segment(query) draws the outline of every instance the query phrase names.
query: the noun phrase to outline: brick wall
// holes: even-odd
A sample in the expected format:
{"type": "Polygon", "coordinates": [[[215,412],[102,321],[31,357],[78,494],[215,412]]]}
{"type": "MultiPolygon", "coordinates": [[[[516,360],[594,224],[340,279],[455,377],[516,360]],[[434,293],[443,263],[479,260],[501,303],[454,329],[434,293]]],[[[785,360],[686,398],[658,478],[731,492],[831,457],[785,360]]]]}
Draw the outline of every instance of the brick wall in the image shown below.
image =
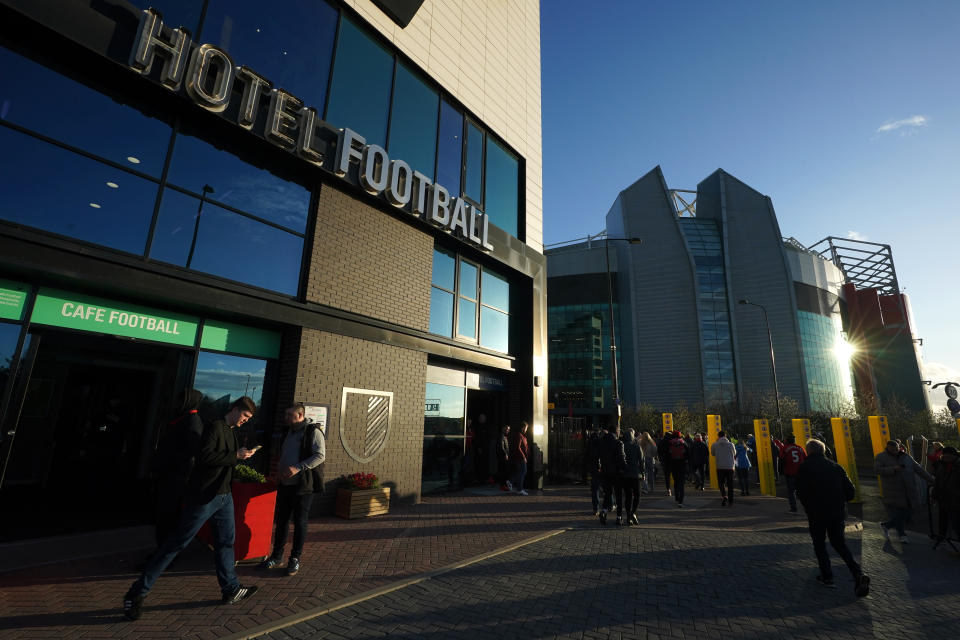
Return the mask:
{"type": "MultiPolygon", "coordinates": [[[[423,413],[427,357],[424,353],[317,330],[303,329],[298,342],[299,352],[296,357],[285,358],[281,365],[281,382],[293,378],[292,398],[302,402],[330,404],[331,410],[326,443],[327,460],[325,466],[326,494],[315,498],[315,513],[328,513],[332,511],[338,477],[355,472],[376,473],[383,484],[391,487],[391,500],[411,502],[419,499],[420,488],[423,432],[423,413]],[[385,445],[369,463],[359,463],[349,457],[341,443],[340,426],[343,421],[340,412],[343,387],[393,392],[393,409],[391,426],[385,445]]],[[[347,433],[348,440],[356,451],[356,433],[347,433]]],[[[360,418],[352,414],[348,423],[354,430],[360,418]]]]}
{"type": "Polygon", "coordinates": [[[307,300],[420,330],[427,330],[429,326],[430,285],[432,270],[433,240],[430,235],[371,207],[363,202],[329,185],[324,185],[320,193],[315,238],[306,295],[307,300]]]}

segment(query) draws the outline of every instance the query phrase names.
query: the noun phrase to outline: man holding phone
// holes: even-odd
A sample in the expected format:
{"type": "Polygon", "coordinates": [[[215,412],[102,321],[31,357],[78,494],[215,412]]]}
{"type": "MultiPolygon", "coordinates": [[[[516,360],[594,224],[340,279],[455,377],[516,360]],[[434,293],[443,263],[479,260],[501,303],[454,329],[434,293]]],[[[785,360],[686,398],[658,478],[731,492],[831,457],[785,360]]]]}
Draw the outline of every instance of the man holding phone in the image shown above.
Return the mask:
{"type": "Polygon", "coordinates": [[[308,518],[314,492],[322,492],[323,486],[322,470],[325,459],[325,442],[323,433],[314,425],[306,421],[304,404],[297,403],[286,409],[284,417],[288,430],[281,447],[277,467],[278,490],[276,499],[274,544],[272,554],[260,564],[261,568],[272,569],[282,564],[284,548],[290,520],[292,515],[294,528],[292,548],[286,571],[289,576],[296,575],[300,569],[300,561],[306,537],[308,518]]]}
{"type": "Polygon", "coordinates": [[[131,620],[139,620],[143,601],[153,585],[179,552],[188,546],[204,523],[210,519],[215,534],[214,543],[216,572],[224,604],[233,604],[250,596],[257,591],[257,586],[244,586],[239,583],[234,567],[235,518],[231,489],[233,469],[239,462],[254,455],[255,449],[238,448],[234,429],[246,423],[255,413],[257,404],[250,398],[245,396],[235,400],[224,418],[214,420],[204,429],[198,454],[184,494],[184,508],[178,526],[148,561],[143,572],[130,588],[123,599],[124,616],[131,620]]]}

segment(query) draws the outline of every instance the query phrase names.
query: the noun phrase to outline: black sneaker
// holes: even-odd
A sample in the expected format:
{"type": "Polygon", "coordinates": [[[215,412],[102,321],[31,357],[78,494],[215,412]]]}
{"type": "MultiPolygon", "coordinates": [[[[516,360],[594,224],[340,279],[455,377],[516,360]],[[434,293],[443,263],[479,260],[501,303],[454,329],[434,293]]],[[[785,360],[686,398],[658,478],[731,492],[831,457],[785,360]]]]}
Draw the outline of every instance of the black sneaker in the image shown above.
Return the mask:
{"type": "Polygon", "coordinates": [[[727,506],[728,502],[726,498],[722,498],[721,506],[727,506]]]}
{"type": "Polygon", "coordinates": [[[288,563],[287,568],[287,575],[292,576],[296,575],[300,569],[300,563],[298,558],[291,557],[288,563]]]}
{"type": "Polygon", "coordinates": [[[144,596],[134,596],[129,592],[123,597],[123,612],[125,617],[130,620],[138,620],[141,616],[141,612],[142,604],[144,600],[144,596]]]}
{"type": "Polygon", "coordinates": [[[870,580],[869,576],[861,574],[857,579],[855,585],[855,593],[858,598],[867,596],[869,593],[869,588],[870,580]]]}
{"type": "Polygon", "coordinates": [[[257,568],[270,570],[276,568],[281,565],[282,561],[281,557],[271,555],[271,556],[262,561],[257,568]]]}
{"type": "Polygon", "coordinates": [[[222,599],[222,604],[234,604],[252,596],[258,589],[257,585],[247,586],[240,585],[236,591],[229,595],[224,595],[222,599]]]}
{"type": "Polygon", "coordinates": [[[817,575],[816,580],[828,588],[837,588],[832,578],[825,578],[821,575],[817,575]]]}
{"type": "Polygon", "coordinates": [[[606,524],[606,512],[602,510],[599,514],[599,518],[600,524],[605,526],[606,524]]]}

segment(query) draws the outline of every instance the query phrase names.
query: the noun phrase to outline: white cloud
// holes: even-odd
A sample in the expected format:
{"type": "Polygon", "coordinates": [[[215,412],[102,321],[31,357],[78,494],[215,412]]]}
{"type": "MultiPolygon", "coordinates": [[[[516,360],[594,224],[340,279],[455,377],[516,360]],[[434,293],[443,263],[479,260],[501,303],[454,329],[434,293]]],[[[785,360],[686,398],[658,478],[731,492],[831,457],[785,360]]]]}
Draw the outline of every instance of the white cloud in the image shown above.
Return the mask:
{"type": "Polygon", "coordinates": [[[868,237],[854,230],[848,230],[846,238],[854,240],[867,241],[868,237]]]}
{"type": "Polygon", "coordinates": [[[919,127],[925,127],[928,123],[927,117],[923,115],[915,115],[910,117],[898,120],[886,122],[877,129],[875,133],[885,133],[901,129],[901,135],[908,135],[914,133],[919,127]]]}
{"type": "MultiPolygon", "coordinates": [[[[924,375],[924,379],[931,380],[933,384],[950,381],[955,382],[960,382],[960,370],[949,365],[933,362],[923,362],[924,375]]],[[[935,411],[945,407],[947,398],[943,391],[943,386],[931,391],[930,398],[932,407],[935,411]]]]}

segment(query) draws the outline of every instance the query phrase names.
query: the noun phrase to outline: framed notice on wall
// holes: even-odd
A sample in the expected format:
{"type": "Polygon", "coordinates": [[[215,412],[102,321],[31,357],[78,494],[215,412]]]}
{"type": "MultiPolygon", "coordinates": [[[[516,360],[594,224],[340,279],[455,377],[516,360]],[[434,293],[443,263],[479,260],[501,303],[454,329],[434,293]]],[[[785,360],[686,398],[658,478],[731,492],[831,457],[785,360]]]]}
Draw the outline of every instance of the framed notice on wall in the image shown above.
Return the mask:
{"type": "Polygon", "coordinates": [[[330,404],[314,404],[304,403],[304,417],[307,422],[317,425],[325,437],[327,436],[327,427],[329,418],[330,408],[330,404]]]}

